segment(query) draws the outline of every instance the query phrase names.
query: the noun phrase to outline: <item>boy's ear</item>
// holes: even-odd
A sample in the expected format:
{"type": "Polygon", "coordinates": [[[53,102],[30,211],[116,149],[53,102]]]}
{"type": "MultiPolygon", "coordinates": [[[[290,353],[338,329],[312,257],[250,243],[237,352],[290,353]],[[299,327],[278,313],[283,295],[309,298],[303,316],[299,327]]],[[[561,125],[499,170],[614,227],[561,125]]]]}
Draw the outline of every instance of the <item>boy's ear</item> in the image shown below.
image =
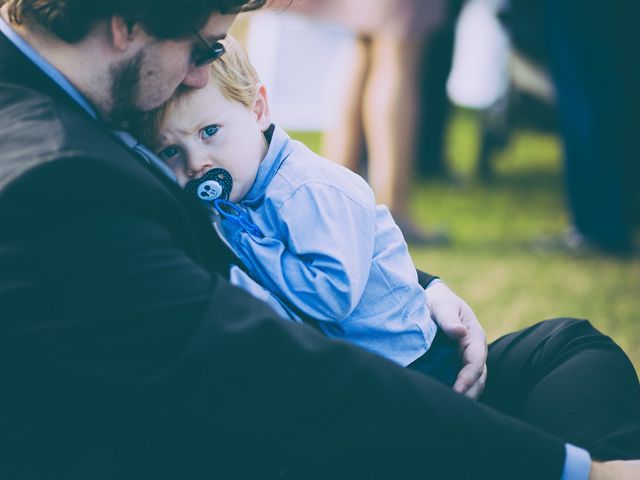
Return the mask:
{"type": "Polygon", "coordinates": [[[259,84],[257,93],[252,110],[256,115],[256,119],[261,130],[264,131],[268,129],[271,124],[271,120],[269,107],[267,98],[267,94],[265,86],[263,84],[259,84]]]}

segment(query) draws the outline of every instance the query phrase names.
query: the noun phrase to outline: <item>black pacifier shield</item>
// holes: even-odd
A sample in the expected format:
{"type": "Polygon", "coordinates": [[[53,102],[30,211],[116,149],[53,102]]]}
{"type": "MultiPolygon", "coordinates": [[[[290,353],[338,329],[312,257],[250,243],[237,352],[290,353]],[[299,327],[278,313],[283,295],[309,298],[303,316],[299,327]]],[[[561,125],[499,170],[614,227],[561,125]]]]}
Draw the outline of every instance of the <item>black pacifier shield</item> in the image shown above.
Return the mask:
{"type": "Polygon", "coordinates": [[[195,195],[200,201],[211,202],[220,198],[225,200],[229,198],[233,184],[232,178],[229,172],[221,168],[213,168],[200,178],[188,182],[184,189],[188,194],[195,195]]]}

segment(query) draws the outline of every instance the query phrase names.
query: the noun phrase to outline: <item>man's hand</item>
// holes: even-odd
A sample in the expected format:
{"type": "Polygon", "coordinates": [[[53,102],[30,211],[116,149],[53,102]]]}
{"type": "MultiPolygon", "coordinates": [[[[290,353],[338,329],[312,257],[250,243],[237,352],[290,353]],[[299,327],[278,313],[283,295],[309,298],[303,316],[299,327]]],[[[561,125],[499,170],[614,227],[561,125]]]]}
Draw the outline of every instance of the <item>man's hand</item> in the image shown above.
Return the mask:
{"type": "Polygon", "coordinates": [[[462,368],[453,387],[454,391],[461,393],[473,399],[477,399],[483,391],[485,385],[487,374],[486,362],[487,352],[486,336],[471,308],[447,286],[442,281],[436,280],[429,285],[426,290],[428,307],[434,320],[447,336],[458,341],[462,360],[462,368]]]}
{"type": "Polygon", "coordinates": [[[635,480],[640,479],[640,460],[634,460],[630,461],[611,461],[602,463],[598,462],[593,462],[590,475],[588,480],[635,480]]]}

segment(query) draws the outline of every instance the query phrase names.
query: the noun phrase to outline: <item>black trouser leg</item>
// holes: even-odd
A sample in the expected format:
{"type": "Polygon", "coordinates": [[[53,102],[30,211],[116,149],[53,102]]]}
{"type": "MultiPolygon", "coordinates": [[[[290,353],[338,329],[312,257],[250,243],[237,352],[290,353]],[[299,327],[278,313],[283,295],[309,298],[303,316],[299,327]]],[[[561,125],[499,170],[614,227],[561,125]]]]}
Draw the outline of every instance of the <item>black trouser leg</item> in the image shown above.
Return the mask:
{"type": "Polygon", "coordinates": [[[439,328],[435,337],[428,351],[416,360],[407,366],[407,368],[421,372],[433,378],[450,387],[454,386],[458,373],[461,368],[461,361],[457,342],[449,337],[439,328]]]}
{"type": "Polygon", "coordinates": [[[597,331],[589,322],[572,319],[558,319],[540,323],[526,329],[505,336],[492,343],[489,348],[487,387],[480,401],[559,436],[569,442],[587,449],[596,460],[640,458],[640,387],[636,373],[626,354],[608,337],[597,331]]]}

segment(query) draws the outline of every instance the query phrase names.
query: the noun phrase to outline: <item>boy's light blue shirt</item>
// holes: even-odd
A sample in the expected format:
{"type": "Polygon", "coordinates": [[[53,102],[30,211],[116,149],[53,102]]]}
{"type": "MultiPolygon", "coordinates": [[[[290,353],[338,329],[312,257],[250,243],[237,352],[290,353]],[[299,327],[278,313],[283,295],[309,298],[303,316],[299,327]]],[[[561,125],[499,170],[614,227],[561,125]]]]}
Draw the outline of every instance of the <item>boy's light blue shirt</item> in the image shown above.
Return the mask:
{"type": "MultiPolygon", "coordinates": [[[[319,321],[319,328],[328,336],[347,340],[405,366],[427,352],[435,335],[437,328],[428,311],[424,289],[419,285],[415,268],[402,235],[386,206],[376,206],[373,192],[364,180],[352,172],[315,154],[301,143],[291,140],[282,129],[275,127],[268,151],[259,168],[255,182],[239,205],[246,209],[252,221],[264,233],[263,237],[254,236],[228,221],[221,222],[227,238],[254,280],[277,296],[268,303],[277,308],[279,302],[292,318],[300,320],[294,312],[299,311],[319,321]]],[[[235,283],[253,290],[248,279],[236,270],[235,283]]]]}

